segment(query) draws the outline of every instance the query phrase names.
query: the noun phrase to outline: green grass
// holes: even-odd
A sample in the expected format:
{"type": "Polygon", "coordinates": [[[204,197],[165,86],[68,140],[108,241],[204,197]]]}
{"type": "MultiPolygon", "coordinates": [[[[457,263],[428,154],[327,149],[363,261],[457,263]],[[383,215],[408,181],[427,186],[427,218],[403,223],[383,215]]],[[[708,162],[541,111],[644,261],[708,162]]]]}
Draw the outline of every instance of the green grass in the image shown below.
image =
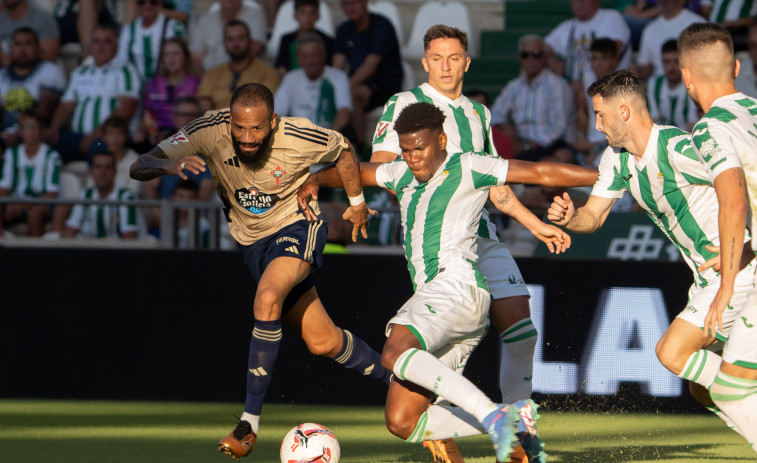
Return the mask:
{"type": "MultiPolygon", "coordinates": [[[[216,441],[231,429],[235,420],[232,415],[239,412],[240,404],[0,400],[0,462],[15,463],[37,462],[46,463],[151,463],[233,462],[229,457],[216,451],[216,441]]],[[[612,413],[572,413],[541,410],[540,432],[546,444],[550,462],[724,462],[754,461],[757,456],[740,436],[729,430],[715,416],[612,413]]],[[[383,410],[377,407],[297,406],[269,404],[265,406],[257,448],[247,462],[277,463],[280,440],[291,427],[301,422],[312,421],[329,426],[339,438],[342,450],[342,462],[431,462],[430,455],[418,444],[408,444],[388,433],[383,425],[383,410]]],[[[492,463],[493,459],[491,446],[486,435],[457,440],[468,463],[492,463]]]]}

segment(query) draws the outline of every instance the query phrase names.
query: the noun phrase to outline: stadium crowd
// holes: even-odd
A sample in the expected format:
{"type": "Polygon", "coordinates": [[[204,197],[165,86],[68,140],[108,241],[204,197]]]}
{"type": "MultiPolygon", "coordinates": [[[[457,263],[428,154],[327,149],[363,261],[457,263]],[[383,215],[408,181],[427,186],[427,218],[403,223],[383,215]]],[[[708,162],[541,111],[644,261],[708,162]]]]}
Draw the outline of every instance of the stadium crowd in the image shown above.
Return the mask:
{"type": "MultiPolygon", "coordinates": [[[[2,0],[0,11],[0,142],[2,146],[0,197],[37,198],[125,198],[118,191],[128,191],[131,199],[173,198],[178,179],[164,178],[143,184],[129,180],[128,167],[138,155],[206,111],[226,107],[234,90],[246,82],[262,83],[275,93],[275,110],[279,115],[305,117],[321,126],[337,130],[353,143],[361,160],[370,158],[376,110],[394,94],[407,89],[400,43],[391,20],[369,10],[367,0],[340,0],[345,21],[330,32],[316,27],[324,6],[317,0],[294,0],[293,17],[299,28],[268,41],[281,1],[221,0],[198,12],[188,0],[129,0],[122,6],[111,0],[56,0],[53,5],[35,0],[2,0]],[[96,182],[91,169],[95,154],[109,152],[115,165],[113,188],[91,197],[96,182]]],[[[627,68],[648,81],[650,112],[655,122],[690,130],[701,114],[686,93],[678,63],[676,37],[688,24],[709,20],[730,28],[742,64],[736,87],[748,95],[757,96],[755,69],[757,65],[757,2],[700,0],[616,1],[613,9],[600,8],[600,0],[572,0],[573,15],[545,36],[524,33],[516,43],[501,44],[516,49],[521,75],[507,83],[493,102],[487,92],[466,88],[466,94],[491,107],[493,140],[500,157],[539,161],[555,161],[596,167],[608,140],[595,127],[595,115],[586,90],[598,77],[627,68]]],[[[72,213],[72,205],[0,204],[0,233],[50,237],[67,236],[66,225],[72,213]]],[[[543,214],[559,189],[518,184],[515,193],[526,207],[543,214]]],[[[140,216],[137,237],[161,234],[159,210],[140,210],[130,204],[128,216],[140,216]]],[[[92,204],[90,217],[116,221],[103,236],[129,239],[116,208],[92,204]]],[[[198,201],[217,201],[208,172],[189,176],[198,201]]],[[[322,209],[333,224],[346,207],[346,198],[335,191],[320,198],[333,200],[322,209]]],[[[347,243],[350,230],[335,224],[330,231],[329,241],[347,243]]],[[[391,198],[381,192],[369,195],[373,207],[396,205],[391,198]]],[[[613,212],[640,210],[628,197],[615,203],[613,212]]],[[[378,243],[393,241],[382,235],[378,243]]]]}

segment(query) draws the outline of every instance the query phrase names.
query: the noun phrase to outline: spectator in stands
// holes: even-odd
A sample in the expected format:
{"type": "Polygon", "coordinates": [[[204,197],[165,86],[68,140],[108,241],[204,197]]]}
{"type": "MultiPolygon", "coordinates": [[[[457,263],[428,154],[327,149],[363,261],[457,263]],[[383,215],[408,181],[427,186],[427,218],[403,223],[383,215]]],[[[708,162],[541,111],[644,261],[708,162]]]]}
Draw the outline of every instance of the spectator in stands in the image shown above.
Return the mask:
{"type": "Polygon", "coordinates": [[[117,58],[122,62],[129,62],[137,69],[143,82],[147,81],[153,77],[157,69],[163,42],[167,39],[185,36],[185,26],[179,21],[168,17],[161,11],[164,0],[137,0],[138,10],[138,15],[134,21],[124,25],[120,35],[117,58]]]}
{"type": "Polygon", "coordinates": [[[319,0],[294,0],[294,18],[299,25],[299,29],[290,33],[282,35],[275,64],[277,70],[282,78],[288,71],[299,68],[297,56],[297,39],[308,33],[314,33],[319,36],[324,44],[326,56],[326,64],[332,64],[334,42],[333,38],[314,27],[319,18],[319,10],[320,4],[319,0]]]}
{"type": "Polygon", "coordinates": [[[297,40],[297,60],[302,67],[291,71],[286,74],[275,95],[275,106],[277,114],[283,116],[304,117],[318,125],[341,132],[349,124],[352,101],[349,84],[349,78],[345,72],[327,65],[325,45],[320,36],[313,32],[302,34],[297,40]]]}
{"type": "Polygon", "coordinates": [[[633,50],[638,50],[642,31],[651,21],[659,16],[661,12],[661,8],[658,0],[625,0],[624,2],[614,2],[614,8],[622,12],[625,20],[629,27],[631,34],[631,39],[633,50]],[[618,3],[622,3],[625,5],[618,5],[618,3]]]}
{"type": "Polygon", "coordinates": [[[665,42],[661,48],[661,58],[664,75],[652,77],[647,84],[649,111],[650,117],[658,124],[675,126],[690,132],[700,116],[697,107],[689,96],[683,82],[678,57],[678,43],[676,39],[672,39],[665,42]]]}
{"type": "Polygon", "coordinates": [[[572,161],[572,154],[565,150],[565,138],[568,132],[573,104],[571,92],[567,82],[548,68],[544,38],[535,34],[527,34],[520,38],[517,45],[518,57],[521,69],[520,76],[508,83],[496,99],[491,110],[492,124],[504,132],[513,142],[515,158],[536,161],[545,156],[552,155],[558,151],[565,161],[572,161]]]}
{"type": "Polygon", "coordinates": [[[28,0],[1,0],[5,10],[0,13],[0,52],[0,66],[4,67],[11,63],[6,48],[9,48],[12,34],[17,28],[25,26],[34,30],[39,38],[41,58],[55,63],[58,58],[60,46],[60,37],[57,24],[52,15],[31,5],[28,0]]]}
{"type": "Polygon", "coordinates": [[[203,75],[197,94],[199,100],[204,111],[228,107],[232,95],[236,88],[246,83],[259,83],[267,87],[274,93],[278,88],[280,81],[278,74],[274,68],[253,54],[253,42],[247,25],[241,20],[231,20],[224,27],[224,44],[229,61],[206,71],[203,75]]]}
{"type": "Polygon", "coordinates": [[[155,145],[161,140],[177,130],[173,120],[173,109],[176,102],[185,97],[195,97],[200,83],[200,77],[190,74],[191,63],[188,49],[186,43],[180,38],[173,38],[165,41],[162,48],[161,57],[156,76],[147,83],[143,98],[143,117],[141,138],[151,145],[155,145]]]}
{"type": "Polygon", "coordinates": [[[606,37],[615,40],[618,45],[621,69],[626,68],[631,64],[631,56],[630,31],[623,17],[618,11],[599,8],[600,0],[571,0],[570,3],[574,18],[562,22],[546,36],[545,40],[549,48],[550,54],[550,66],[557,75],[565,75],[571,81],[581,81],[581,77],[584,71],[590,67],[590,45],[593,39],[599,37],[606,37]]]}
{"type": "Polygon", "coordinates": [[[619,60],[617,44],[614,40],[606,38],[599,38],[592,41],[590,48],[591,54],[591,66],[582,76],[581,86],[574,89],[574,99],[576,103],[576,134],[573,146],[584,156],[579,156],[579,163],[591,167],[597,167],[601,154],[607,146],[607,139],[605,135],[596,129],[596,117],[592,100],[586,92],[589,86],[600,78],[615,71],[619,60]]]}
{"type": "MultiPolygon", "coordinates": [[[[16,124],[16,119],[19,111],[35,107],[40,115],[47,121],[47,117],[52,114],[59,102],[66,84],[65,77],[58,67],[51,62],[41,59],[38,37],[32,28],[22,27],[14,30],[10,52],[11,62],[9,66],[0,70],[0,112],[2,119],[0,130],[12,129],[16,124]]],[[[10,137],[5,140],[9,145],[14,140],[10,137]]]]}
{"type": "Polygon", "coordinates": [[[193,26],[190,41],[190,48],[192,55],[193,69],[196,74],[200,75],[205,71],[218,66],[228,61],[225,44],[225,26],[229,21],[238,20],[246,23],[251,39],[251,52],[253,56],[258,56],[265,49],[267,28],[262,10],[256,3],[245,3],[241,0],[219,0],[220,8],[216,10],[212,8],[193,26]]]}
{"type": "Polygon", "coordinates": [[[111,25],[98,25],[93,33],[91,46],[93,64],[84,63],[73,71],[68,85],[60,103],[52,117],[51,126],[45,133],[45,139],[61,153],[64,163],[85,159],[85,154],[93,140],[99,136],[99,127],[111,114],[130,120],[135,115],[140,95],[140,80],[137,72],[131,64],[119,62],[116,58],[118,43],[116,32],[111,25]]]}
{"type": "MultiPolygon", "coordinates": [[[[193,2],[190,0],[164,0],[160,11],[168,18],[177,20],[186,26],[189,24],[193,9],[193,2]]],[[[124,22],[128,23],[136,19],[139,14],[139,0],[127,0],[124,16],[124,22]]]]}
{"type": "MultiPolygon", "coordinates": [[[[137,158],[139,154],[128,146],[129,136],[129,121],[117,116],[111,116],[101,125],[101,142],[99,150],[103,150],[113,155],[116,165],[115,186],[121,188],[127,188],[138,196],[144,183],[131,179],[129,173],[130,166],[137,158]]],[[[91,182],[85,186],[92,186],[91,182]]]]}
{"type": "MultiPolygon", "coordinates": [[[[180,249],[209,248],[210,238],[210,222],[199,214],[196,217],[197,222],[196,227],[196,242],[193,247],[190,239],[191,229],[195,224],[189,221],[189,208],[180,208],[178,212],[176,224],[176,248],[180,249]]],[[[188,179],[180,179],[177,183],[171,196],[171,201],[198,201],[199,186],[192,180],[188,179]]]]}
{"type": "Polygon", "coordinates": [[[734,39],[734,48],[736,52],[746,50],[746,37],[751,17],[757,15],[757,3],[753,0],[702,0],[702,14],[708,18],[710,22],[717,23],[729,29],[734,39]]]}
{"type": "Polygon", "coordinates": [[[358,143],[362,150],[366,140],[365,112],[381,106],[393,95],[402,90],[403,69],[396,34],[391,22],[383,16],[368,11],[368,0],[340,0],[341,6],[347,18],[345,22],[339,26],[336,32],[333,66],[338,69],[348,70],[354,107],[351,120],[358,143]]]}
{"type": "Polygon", "coordinates": [[[754,17],[749,29],[748,40],[748,53],[740,55],[739,59],[741,63],[740,71],[735,81],[735,85],[737,90],[757,99],[757,18],[754,17]]]}
{"type": "MultiPolygon", "coordinates": [[[[19,115],[19,133],[22,143],[6,149],[3,157],[0,172],[0,197],[29,198],[56,198],[59,192],[59,175],[61,167],[60,157],[56,151],[41,141],[40,132],[43,119],[35,110],[24,110],[19,115]]],[[[5,230],[12,223],[27,221],[29,236],[41,236],[45,230],[45,226],[51,215],[51,209],[48,205],[8,204],[0,204],[0,214],[5,230]]]]}
{"type": "Polygon", "coordinates": [[[81,58],[88,56],[92,32],[97,24],[107,24],[116,25],[116,6],[114,1],[108,0],[56,0],[53,10],[53,15],[60,31],[61,45],[72,43],[79,43],[81,47],[81,58]]]}
{"type": "Polygon", "coordinates": [[[661,47],[667,40],[676,39],[684,28],[695,22],[705,22],[704,18],[685,8],[686,0],[658,0],[663,13],[647,25],[642,32],[639,52],[636,59],[636,64],[632,66],[631,70],[644,80],[653,75],[658,76],[663,75],[661,52],[661,47]]]}
{"type": "MultiPolygon", "coordinates": [[[[515,155],[512,144],[512,140],[499,129],[495,125],[492,128],[492,141],[499,156],[505,159],[513,159],[515,155]]],[[[471,89],[464,92],[464,95],[470,99],[490,108],[491,104],[488,94],[484,91],[480,89],[471,89]]]]}
{"type": "MultiPolygon", "coordinates": [[[[75,204],[61,234],[64,238],[112,238],[135,239],[144,235],[144,225],[141,212],[133,205],[97,204],[75,204]]],[[[130,190],[115,186],[116,164],[114,156],[106,151],[100,151],[93,155],[90,166],[90,174],[94,186],[83,190],[80,195],[79,199],[96,200],[134,200],[135,196],[130,190]]]]}

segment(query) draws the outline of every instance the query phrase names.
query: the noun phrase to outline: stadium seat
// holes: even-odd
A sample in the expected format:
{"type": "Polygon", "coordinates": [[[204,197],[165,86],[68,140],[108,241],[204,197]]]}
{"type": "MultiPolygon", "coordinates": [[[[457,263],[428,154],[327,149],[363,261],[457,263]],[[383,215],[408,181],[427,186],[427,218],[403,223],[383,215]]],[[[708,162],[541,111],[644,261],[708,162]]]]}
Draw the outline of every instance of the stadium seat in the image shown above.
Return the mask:
{"type": "Polygon", "coordinates": [[[424,3],[418,10],[415,16],[410,36],[402,52],[404,59],[418,59],[424,56],[423,37],[428,28],[437,24],[444,24],[458,28],[468,35],[468,54],[472,57],[477,57],[477,41],[474,34],[467,7],[459,1],[433,1],[424,3]]]}
{"type": "Polygon", "coordinates": [[[403,77],[402,90],[405,91],[410,90],[416,86],[414,72],[413,68],[407,60],[403,59],[402,60],[403,77]]]}
{"type": "Polygon", "coordinates": [[[401,17],[398,8],[393,2],[386,0],[379,0],[375,1],[369,1],[368,8],[370,12],[379,14],[385,17],[390,21],[396,32],[398,43],[402,46],[405,42],[404,30],[403,30],[401,17]]]}
{"type": "MultiPolygon", "coordinates": [[[[288,33],[293,32],[300,27],[293,16],[294,12],[294,0],[287,0],[282,3],[277,12],[275,20],[266,48],[266,56],[271,62],[275,61],[282,36],[288,33]]],[[[333,37],[335,32],[334,24],[332,15],[328,5],[326,2],[321,1],[319,9],[319,19],[316,23],[316,28],[333,37]]]]}

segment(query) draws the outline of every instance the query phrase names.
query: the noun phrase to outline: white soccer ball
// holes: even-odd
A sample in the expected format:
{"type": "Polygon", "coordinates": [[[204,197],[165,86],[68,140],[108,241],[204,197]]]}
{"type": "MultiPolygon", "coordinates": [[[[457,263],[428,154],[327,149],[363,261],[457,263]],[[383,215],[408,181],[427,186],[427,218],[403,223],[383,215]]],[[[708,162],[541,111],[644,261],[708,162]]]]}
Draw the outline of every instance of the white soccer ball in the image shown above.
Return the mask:
{"type": "Polygon", "coordinates": [[[337,439],[333,433],[326,427],[315,423],[303,423],[293,428],[287,433],[282,442],[280,452],[281,463],[338,463],[340,459],[340,447],[337,439]]]}

